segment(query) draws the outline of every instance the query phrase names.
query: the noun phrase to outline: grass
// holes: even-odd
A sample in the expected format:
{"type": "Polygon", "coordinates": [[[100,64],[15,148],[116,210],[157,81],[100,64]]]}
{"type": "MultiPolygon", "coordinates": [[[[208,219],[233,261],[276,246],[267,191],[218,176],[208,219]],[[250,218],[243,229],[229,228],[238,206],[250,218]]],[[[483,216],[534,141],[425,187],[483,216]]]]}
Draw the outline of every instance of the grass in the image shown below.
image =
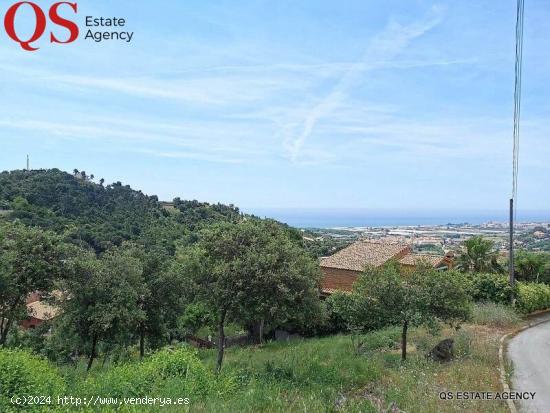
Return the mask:
{"type": "MultiPolygon", "coordinates": [[[[390,328],[364,335],[362,350],[358,353],[352,343],[351,337],[343,335],[286,342],[270,342],[261,346],[245,347],[234,347],[227,349],[222,374],[212,386],[213,390],[199,394],[185,394],[185,378],[170,377],[153,390],[163,394],[146,394],[150,397],[190,397],[191,406],[165,407],[162,412],[382,412],[389,411],[424,412],[507,412],[506,404],[496,401],[445,401],[439,399],[439,392],[458,391],[500,391],[498,364],[499,337],[514,326],[517,319],[497,308],[482,306],[476,307],[475,324],[466,325],[459,329],[442,328],[435,337],[423,328],[411,329],[408,342],[410,351],[405,362],[401,362],[399,344],[400,328],[390,328]],[[440,339],[452,337],[455,343],[455,359],[448,363],[434,363],[424,356],[440,339]]],[[[68,384],[67,393],[87,388],[83,385],[84,371],[77,369],[63,369],[68,384]]],[[[214,371],[216,354],[214,350],[201,350],[197,355],[208,371],[214,371]]],[[[108,364],[103,367],[98,363],[91,373],[91,377],[99,377],[113,369],[108,364]]],[[[158,411],[153,408],[147,409],[142,406],[133,410],[127,406],[125,412],[158,411]]]]}
{"type": "MultiPolygon", "coordinates": [[[[364,347],[368,350],[359,355],[354,350],[349,336],[340,336],[305,340],[289,344],[269,343],[261,347],[228,349],[223,375],[238,375],[242,384],[233,397],[224,399],[207,399],[193,406],[192,411],[293,412],[370,412],[385,411],[392,405],[409,412],[457,412],[461,411],[506,412],[506,405],[500,402],[476,401],[441,401],[438,394],[443,391],[501,391],[498,373],[498,346],[502,330],[478,325],[469,325],[457,331],[453,329],[444,329],[435,337],[422,328],[412,330],[408,345],[415,350],[410,353],[406,362],[401,361],[396,342],[398,330],[393,328],[366,335],[364,347]],[[445,364],[435,363],[426,359],[425,353],[441,339],[447,337],[454,337],[456,360],[445,364]]],[[[205,351],[200,354],[206,364],[213,368],[215,352],[205,351]]]]}
{"type": "Polygon", "coordinates": [[[475,324],[486,325],[499,328],[508,327],[516,325],[521,322],[521,317],[511,307],[505,305],[489,302],[485,303],[481,303],[475,304],[473,314],[473,321],[475,324]]]}

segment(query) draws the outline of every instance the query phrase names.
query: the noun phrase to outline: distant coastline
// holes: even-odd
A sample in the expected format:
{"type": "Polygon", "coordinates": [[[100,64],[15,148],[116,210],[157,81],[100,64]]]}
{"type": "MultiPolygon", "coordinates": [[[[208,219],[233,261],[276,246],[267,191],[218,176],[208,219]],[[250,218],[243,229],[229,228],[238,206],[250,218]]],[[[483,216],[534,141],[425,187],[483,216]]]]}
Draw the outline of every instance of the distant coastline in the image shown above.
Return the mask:
{"type": "MultiPolygon", "coordinates": [[[[452,224],[456,225],[465,223],[477,225],[489,222],[508,222],[508,212],[504,210],[498,211],[434,211],[390,210],[344,209],[317,209],[265,208],[249,208],[242,211],[262,217],[266,217],[275,219],[297,228],[327,228],[350,227],[375,227],[408,226],[441,225],[452,224]]],[[[550,222],[550,211],[542,211],[532,210],[530,211],[518,211],[517,222],[550,222]]]]}

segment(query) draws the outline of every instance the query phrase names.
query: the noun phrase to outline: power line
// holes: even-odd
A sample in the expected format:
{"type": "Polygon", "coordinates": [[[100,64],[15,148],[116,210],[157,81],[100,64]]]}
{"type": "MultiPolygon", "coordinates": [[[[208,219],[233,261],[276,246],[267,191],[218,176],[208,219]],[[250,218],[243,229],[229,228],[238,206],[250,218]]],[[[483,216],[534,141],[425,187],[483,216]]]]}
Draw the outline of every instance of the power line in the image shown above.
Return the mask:
{"type": "Polygon", "coordinates": [[[517,7],[516,34],[515,69],[515,80],[514,103],[514,119],[513,142],[513,173],[512,196],[517,211],[517,195],[519,163],[519,148],[521,105],[522,72],[522,68],[524,20],[524,0],[517,0],[517,7]]]}
{"type": "MultiPolygon", "coordinates": [[[[515,66],[514,112],[513,147],[513,166],[512,189],[512,196],[510,200],[510,214],[509,218],[510,222],[509,235],[509,283],[513,286],[515,282],[514,255],[514,222],[517,221],[517,196],[519,163],[519,148],[521,104],[522,63],[523,57],[524,5],[524,0],[517,0],[516,35],[515,66]]],[[[513,296],[511,301],[514,302],[513,296]]]]}

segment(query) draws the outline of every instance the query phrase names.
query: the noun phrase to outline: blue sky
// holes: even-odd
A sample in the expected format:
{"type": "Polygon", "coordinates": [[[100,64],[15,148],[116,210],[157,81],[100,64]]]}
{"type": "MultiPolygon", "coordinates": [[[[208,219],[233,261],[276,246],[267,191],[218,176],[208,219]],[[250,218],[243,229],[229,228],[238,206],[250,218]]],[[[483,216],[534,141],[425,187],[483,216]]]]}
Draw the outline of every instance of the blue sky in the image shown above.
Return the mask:
{"type": "MultiPolygon", "coordinates": [[[[39,52],[25,52],[0,31],[0,170],[22,169],[28,152],[32,168],[82,169],[109,182],[118,180],[166,200],[176,197],[237,204],[245,209],[283,207],[304,208],[505,209],[511,190],[515,12],[515,0],[489,1],[206,1],[92,1],[78,1],[81,39],[69,46],[54,46],[41,39],[39,52]],[[125,17],[128,30],[135,32],[132,43],[83,41],[85,15],[125,17]]],[[[525,18],[524,74],[519,185],[519,208],[550,210],[550,146],[548,140],[550,129],[550,5],[547,0],[527,0],[525,18]]],[[[13,1],[1,1],[2,16],[13,1]]],[[[22,12],[19,18],[22,29],[29,17],[22,12]]],[[[47,8],[52,2],[36,1],[47,8]]]]}

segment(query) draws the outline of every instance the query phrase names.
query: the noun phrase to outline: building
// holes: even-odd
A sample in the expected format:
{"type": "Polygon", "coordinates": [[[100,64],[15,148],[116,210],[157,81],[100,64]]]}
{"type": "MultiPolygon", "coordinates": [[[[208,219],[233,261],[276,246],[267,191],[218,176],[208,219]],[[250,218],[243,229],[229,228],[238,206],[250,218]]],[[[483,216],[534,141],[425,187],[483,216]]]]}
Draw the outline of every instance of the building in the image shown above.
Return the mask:
{"type": "MultiPolygon", "coordinates": [[[[42,300],[41,293],[36,292],[29,294],[26,301],[27,313],[27,319],[22,320],[20,324],[22,328],[27,329],[35,328],[45,322],[54,319],[60,313],[60,309],[42,300]]],[[[54,294],[58,294],[56,291],[54,294]]]]}
{"type": "Polygon", "coordinates": [[[452,263],[452,257],[420,254],[413,253],[409,245],[401,243],[388,243],[373,241],[358,241],[331,256],[321,258],[320,265],[323,274],[322,289],[323,295],[329,295],[336,291],[351,291],[354,283],[367,266],[379,267],[391,260],[398,261],[405,271],[412,271],[419,262],[424,262],[435,268],[449,268],[452,263]]]}

